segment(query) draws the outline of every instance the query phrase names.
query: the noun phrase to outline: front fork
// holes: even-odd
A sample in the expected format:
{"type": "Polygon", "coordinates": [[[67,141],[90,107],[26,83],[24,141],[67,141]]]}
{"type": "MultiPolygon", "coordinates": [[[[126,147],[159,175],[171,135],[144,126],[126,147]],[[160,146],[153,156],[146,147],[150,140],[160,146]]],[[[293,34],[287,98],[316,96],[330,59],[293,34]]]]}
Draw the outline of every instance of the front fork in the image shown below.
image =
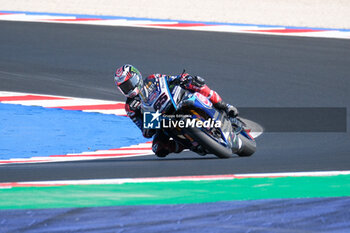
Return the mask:
{"type": "Polygon", "coordinates": [[[243,130],[244,132],[244,123],[239,120],[239,119],[235,117],[231,117],[229,118],[232,126],[232,131],[234,135],[234,140],[232,148],[232,152],[235,153],[237,153],[242,146],[242,142],[240,138],[238,136],[243,130]]]}

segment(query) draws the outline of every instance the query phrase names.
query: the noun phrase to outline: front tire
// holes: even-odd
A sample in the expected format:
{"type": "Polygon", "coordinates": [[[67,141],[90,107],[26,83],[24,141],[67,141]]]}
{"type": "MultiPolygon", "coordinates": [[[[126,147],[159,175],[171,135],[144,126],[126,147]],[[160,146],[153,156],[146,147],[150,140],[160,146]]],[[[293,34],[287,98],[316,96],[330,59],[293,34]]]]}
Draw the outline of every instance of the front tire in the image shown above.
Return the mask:
{"type": "Polygon", "coordinates": [[[241,147],[236,154],[241,157],[248,157],[255,153],[256,149],[256,145],[255,141],[250,140],[244,136],[240,134],[238,136],[242,143],[242,145],[241,147]]]}
{"type": "Polygon", "coordinates": [[[190,135],[190,136],[207,150],[211,153],[215,155],[220,158],[228,158],[232,157],[232,152],[231,148],[228,148],[222,145],[209,136],[199,129],[194,127],[195,128],[188,128],[187,131],[190,135]]]}

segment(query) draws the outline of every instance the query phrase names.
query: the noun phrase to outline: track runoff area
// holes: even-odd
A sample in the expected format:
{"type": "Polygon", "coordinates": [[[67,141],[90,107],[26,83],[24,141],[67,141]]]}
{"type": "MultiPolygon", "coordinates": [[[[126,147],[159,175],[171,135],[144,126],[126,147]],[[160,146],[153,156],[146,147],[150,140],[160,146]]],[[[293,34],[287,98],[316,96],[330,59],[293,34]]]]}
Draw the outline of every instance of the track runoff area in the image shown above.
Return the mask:
{"type": "Polygon", "coordinates": [[[130,17],[106,16],[71,14],[45,13],[14,11],[0,11],[0,20],[12,21],[35,22],[60,23],[79,24],[95,25],[114,26],[140,27],[149,28],[169,29],[182,30],[203,31],[224,32],[247,33],[257,34],[278,35],[292,36],[313,37],[333,38],[350,39],[350,29],[319,28],[303,27],[296,27],[276,25],[243,24],[231,23],[206,22],[190,21],[167,20],[159,19],[140,18],[130,17]]]}
{"type": "MultiPolygon", "coordinates": [[[[291,216],[284,212],[279,217],[288,217],[295,220],[299,217],[299,223],[295,222],[291,229],[305,229],[302,223],[302,219],[313,218],[308,226],[312,230],[328,230],[334,232],[340,232],[350,228],[348,215],[344,215],[336,220],[332,223],[322,224],[322,219],[330,213],[316,207],[323,202],[328,208],[338,209],[342,206],[349,206],[350,184],[350,171],[329,171],[325,172],[304,172],[286,173],[232,174],[205,176],[159,177],[149,178],[80,180],[26,182],[10,182],[0,183],[0,194],[2,201],[0,205],[0,214],[7,223],[4,230],[14,230],[19,229],[10,217],[17,214],[19,209],[51,210],[45,215],[54,216],[63,208],[92,207],[103,207],[115,206],[123,208],[129,206],[166,206],[176,213],[176,205],[186,204],[183,208],[190,218],[196,215],[187,208],[199,208],[195,204],[202,204],[207,208],[212,203],[217,203],[219,214],[231,210],[237,213],[238,209],[232,209],[232,205],[240,206],[245,210],[251,207],[254,212],[267,206],[274,205],[280,210],[283,206],[294,207],[299,205],[317,208],[313,211],[294,208],[291,216]]],[[[15,153],[8,152],[0,158],[0,164],[51,162],[134,156],[143,156],[152,154],[149,142],[142,138],[114,138],[109,142],[101,135],[97,135],[97,140],[105,142],[96,150],[88,145],[96,145],[97,141],[84,141],[87,143],[74,145],[76,150],[66,154],[65,127],[71,128],[77,125],[88,125],[94,122],[98,125],[115,125],[122,132],[131,132],[131,122],[127,119],[121,102],[23,93],[6,92],[2,91],[0,97],[1,110],[7,115],[15,113],[13,118],[18,129],[26,124],[41,121],[34,116],[40,115],[55,120],[57,127],[55,131],[47,134],[63,146],[58,149],[48,146],[42,148],[47,156],[35,156],[38,151],[30,151],[12,138],[9,130],[7,145],[16,149],[15,153]],[[70,119],[70,123],[60,122],[53,117],[58,114],[67,114],[64,119],[70,119]],[[23,121],[23,116],[28,116],[27,121],[23,121]],[[62,139],[57,140],[57,131],[62,139]],[[119,145],[114,144],[118,141],[119,145]]],[[[349,39],[349,31],[336,29],[313,29],[255,25],[228,25],[208,23],[180,22],[158,20],[132,19],[105,17],[22,12],[0,12],[0,19],[4,20],[93,24],[97,25],[146,27],[193,30],[202,30],[253,33],[262,33],[276,35],[325,37],[349,39]]],[[[251,229],[272,230],[280,229],[273,226],[273,219],[279,215],[266,209],[265,214],[271,217],[270,221],[258,218],[255,224],[251,222],[253,216],[247,216],[246,222],[238,223],[244,225],[249,223],[251,229]],[[258,228],[262,222],[269,224],[271,228],[258,228]]],[[[217,230],[233,229],[224,224],[233,221],[212,218],[207,221],[214,224],[223,220],[224,225],[213,227],[217,230]]],[[[236,225],[235,231],[247,229],[236,225]]],[[[181,217],[169,214],[176,220],[181,217]]],[[[88,221],[83,216],[81,222],[88,221]]],[[[102,226],[110,226],[105,221],[102,226]]],[[[83,226],[75,230],[83,230],[83,226]]],[[[38,213],[38,219],[43,217],[38,213]]],[[[198,225],[203,227],[203,221],[198,225]]],[[[175,226],[170,224],[163,227],[175,226]]],[[[88,135],[92,132],[84,132],[88,135]]],[[[24,222],[28,219],[23,217],[24,222]]]]}

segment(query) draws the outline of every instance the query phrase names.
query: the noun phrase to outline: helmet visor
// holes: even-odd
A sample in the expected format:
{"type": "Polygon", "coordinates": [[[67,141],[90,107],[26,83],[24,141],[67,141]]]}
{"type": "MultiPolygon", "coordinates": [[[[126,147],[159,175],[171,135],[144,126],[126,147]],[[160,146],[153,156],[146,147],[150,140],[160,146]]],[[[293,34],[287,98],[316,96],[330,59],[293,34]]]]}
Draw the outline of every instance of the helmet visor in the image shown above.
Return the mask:
{"type": "Polygon", "coordinates": [[[127,95],[133,91],[137,86],[139,82],[140,78],[137,74],[134,74],[131,78],[119,85],[118,86],[120,89],[124,94],[125,95],[127,95]]]}

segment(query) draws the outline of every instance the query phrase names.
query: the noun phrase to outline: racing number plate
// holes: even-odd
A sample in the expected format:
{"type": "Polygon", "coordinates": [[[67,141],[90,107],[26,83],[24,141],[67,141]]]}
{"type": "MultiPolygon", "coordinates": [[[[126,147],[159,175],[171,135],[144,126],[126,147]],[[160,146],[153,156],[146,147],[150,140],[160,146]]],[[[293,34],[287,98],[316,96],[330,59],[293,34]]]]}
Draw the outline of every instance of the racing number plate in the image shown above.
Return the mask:
{"type": "Polygon", "coordinates": [[[153,107],[155,111],[157,111],[162,112],[163,110],[166,106],[168,102],[171,99],[169,95],[169,91],[167,87],[166,78],[167,77],[162,77],[159,79],[160,89],[160,93],[161,93],[155,102],[154,101],[153,107]]]}

